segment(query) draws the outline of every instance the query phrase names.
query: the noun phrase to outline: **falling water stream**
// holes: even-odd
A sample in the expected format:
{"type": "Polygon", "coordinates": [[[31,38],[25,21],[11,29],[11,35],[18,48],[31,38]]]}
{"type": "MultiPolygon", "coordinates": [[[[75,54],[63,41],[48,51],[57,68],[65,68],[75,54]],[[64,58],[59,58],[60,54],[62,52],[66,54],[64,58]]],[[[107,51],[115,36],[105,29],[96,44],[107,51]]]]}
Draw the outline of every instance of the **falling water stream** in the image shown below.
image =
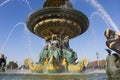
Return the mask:
{"type": "Polygon", "coordinates": [[[25,23],[19,22],[18,22],[12,29],[9,33],[6,39],[3,44],[1,51],[3,53],[5,49],[7,43],[12,34],[16,28],[20,25],[26,26],[25,25],[25,23]]]}
{"type": "MultiPolygon", "coordinates": [[[[32,53],[32,49],[30,36],[28,31],[26,27],[26,24],[23,22],[18,22],[18,24],[17,22],[13,28],[12,28],[4,42],[2,48],[1,47],[1,52],[4,53],[5,48],[9,39],[14,31],[19,25],[23,25],[24,26],[24,30],[27,35],[28,40],[27,38],[28,44],[28,46],[31,53],[32,53]]],[[[25,2],[28,7],[30,11],[30,14],[33,10],[30,5],[28,0],[20,0],[24,2],[25,2]]],[[[12,1],[16,1],[14,0],[7,0],[3,1],[0,5],[0,7],[2,7],[8,3],[12,1]]]]}
{"type": "Polygon", "coordinates": [[[109,15],[105,10],[101,4],[96,0],[87,0],[87,2],[89,2],[95,9],[96,7],[96,12],[94,12],[91,14],[93,17],[94,14],[98,14],[104,21],[108,27],[112,27],[116,32],[120,32],[118,27],[114,22],[109,15]]]}
{"type": "MultiPolygon", "coordinates": [[[[7,0],[3,1],[0,5],[0,7],[1,7],[12,1],[16,1],[14,0],[7,0]]],[[[33,10],[30,5],[28,0],[22,0],[20,1],[24,1],[27,5],[31,12],[33,11],[33,10]]],[[[20,0],[15,0],[18,1],[20,0]]]]}
{"type": "Polygon", "coordinates": [[[13,0],[6,0],[0,4],[0,7],[4,6],[6,4],[11,1],[13,0]]]}

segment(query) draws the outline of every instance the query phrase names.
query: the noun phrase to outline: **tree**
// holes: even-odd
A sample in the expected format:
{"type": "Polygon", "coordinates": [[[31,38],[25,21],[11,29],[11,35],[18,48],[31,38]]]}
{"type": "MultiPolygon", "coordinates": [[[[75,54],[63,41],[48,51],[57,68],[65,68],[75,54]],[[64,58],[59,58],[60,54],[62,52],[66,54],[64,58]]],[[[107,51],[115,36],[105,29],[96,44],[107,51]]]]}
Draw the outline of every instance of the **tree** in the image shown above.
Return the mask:
{"type": "Polygon", "coordinates": [[[10,69],[17,69],[18,68],[18,64],[13,61],[11,61],[7,64],[7,68],[10,69]]]}

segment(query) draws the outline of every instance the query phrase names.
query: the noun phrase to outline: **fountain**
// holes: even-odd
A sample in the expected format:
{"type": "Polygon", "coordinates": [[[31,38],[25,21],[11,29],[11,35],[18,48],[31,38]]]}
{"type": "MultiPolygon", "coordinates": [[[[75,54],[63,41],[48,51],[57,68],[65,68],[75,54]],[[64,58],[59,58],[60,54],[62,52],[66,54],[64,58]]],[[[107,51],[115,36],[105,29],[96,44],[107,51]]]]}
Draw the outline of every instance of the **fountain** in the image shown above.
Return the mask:
{"type": "Polygon", "coordinates": [[[41,50],[39,61],[38,63],[34,64],[30,61],[32,63],[29,63],[29,67],[32,72],[45,73],[50,73],[67,72],[80,72],[86,67],[88,63],[88,59],[83,58],[78,62],[76,62],[77,58],[78,58],[76,52],[71,49],[69,45],[69,40],[78,36],[85,32],[88,28],[89,22],[87,17],[81,12],[74,9],[73,8],[71,2],[68,0],[46,0],[43,6],[43,8],[32,13],[28,18],[26,24],[27,24],[27,28],[33,33],[42,38],[45,39],[46,43],[46,45],[42,51],[41,50]]]}

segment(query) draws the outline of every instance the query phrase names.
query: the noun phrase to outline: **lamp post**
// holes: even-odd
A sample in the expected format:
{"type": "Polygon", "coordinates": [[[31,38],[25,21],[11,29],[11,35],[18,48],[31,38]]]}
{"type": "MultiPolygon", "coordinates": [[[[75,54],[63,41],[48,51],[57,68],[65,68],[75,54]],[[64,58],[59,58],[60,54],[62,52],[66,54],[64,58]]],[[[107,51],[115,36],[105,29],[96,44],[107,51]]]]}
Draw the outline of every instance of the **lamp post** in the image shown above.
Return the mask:
{"type": "Polygon", "coordinates": [[[97,68],[99,68],[99,53],[96,53],[97,61],[97,68]]]}

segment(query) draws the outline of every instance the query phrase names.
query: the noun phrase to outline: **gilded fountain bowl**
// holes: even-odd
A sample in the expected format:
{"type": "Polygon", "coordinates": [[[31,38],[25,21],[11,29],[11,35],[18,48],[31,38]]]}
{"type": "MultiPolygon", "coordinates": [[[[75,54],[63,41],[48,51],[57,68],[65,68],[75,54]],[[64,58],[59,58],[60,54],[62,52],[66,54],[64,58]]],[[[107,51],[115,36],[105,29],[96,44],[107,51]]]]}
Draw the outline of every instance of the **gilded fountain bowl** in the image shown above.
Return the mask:
{"type": "Polygon", "coordinates": [[[52,36],[52,34],[57,34],[59,36],[69,36],[70,39],[80,35],[85,32],[88,28],[89,22],[87,17],[81,12],[71,8],[67,8],[55,7],[45,7],[47,8],[43,8],[34,12],[30,15],[29,16],[26,23],[27,23],[27,26],[30,31],[35,34],[39,36],[40,37],[44,38],[47,37],[52,36]]]}

